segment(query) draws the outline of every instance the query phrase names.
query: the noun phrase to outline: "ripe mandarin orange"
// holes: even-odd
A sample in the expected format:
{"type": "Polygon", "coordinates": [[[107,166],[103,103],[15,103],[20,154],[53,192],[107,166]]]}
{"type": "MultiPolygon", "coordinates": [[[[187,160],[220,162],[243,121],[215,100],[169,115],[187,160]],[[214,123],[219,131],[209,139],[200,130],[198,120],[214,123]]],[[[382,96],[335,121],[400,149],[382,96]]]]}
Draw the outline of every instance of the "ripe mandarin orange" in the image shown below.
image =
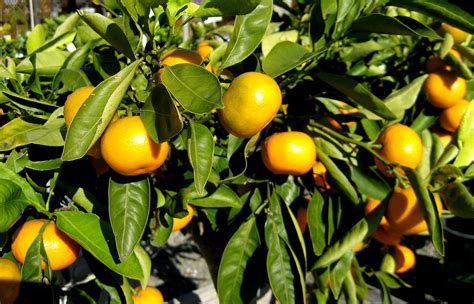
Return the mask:
{"type": "Polygon", "coordinates": [[[324,191],[331,189],[331,187],[327,180],[327,169],[322,162],[318,161],[316,161],[313,166],[313,179],[316,186],[322,194],[324,191]]]}
{"type": "Polygon", "coordinates": [[[296,131],[289,131],[287,132],[283,132],[275,133],[265,139],[262,149],[262,159],[266,167],[275,174],[284,174],[301,175],[306,173],[311,170],[316,159],[316,147],[312,138],[307,133],[296,131]]]}
{"type": "Polygon", "coordinates": [[[460,102],[463,98],[466,92],[466,82],[464,78],[459,77],[454,74],[447,72],[436,72],[434,73],[430,73],[428,77],[424,83],[423,89],[426,95],[428,101],[434,106],[440,108],[447,108],[452,106],[460,102]]]}
{"type": "Polygon", "coordinates": [[[458,103],[450,107],[443,110],[440,115],[438,122],[441,127],[446,130],[450,132],[454,132],[458,128],[467,109],[469,105],[468,101],[463,99],[458,103]]]}
{"type": "Polygon", "coordinates": [[[122,175],[132,176],[149,173],[154,171],[162,165],[166,159],[169,151],[169,145],[167,141],[160,144],[156,143],[152,140],[139,116],[129,116],[120,119],[108,126],[102,137],[101,144],[101,150],[104,159],[111,168],[122,175]]]}
{"type": "Polygon", "coordinates": [[[142,289],[139,287],[135,289],[136,293],[132,295],[132,297],[133,303],[138,304],[162,304],[164,303],[164,299],[162,294],[157,288],[148,286],[144,289],[142,289]]]}
{"type": "Polygon", "coordinates": [[[193,219],[194,213],[194,209],[192,205],[188,204],[187,205],[186,209],[187,207],[188,214],[181,218],[174,217],[173,220],[172,232],[173,231],[177,231],[182,229],[188,225],[191,221],[193,219]]]}
{"type": "MultiPolygon", "coordinates": [[[[413,188],[401,188],[397,187],[394,190],[389,199],[386,213],[386,217],[391,231],[397,233],[406,235],[411,234],[417,234],[428,230],[428,226],[424,219],[421,208],[419,204],[414,191],[413,188]]],[[[440,215],[442,211],[442,204],[438,194],[434,195],[437,210],[440,215]]]]}
{"type": "MultiPolygon", "coordinates": [[[[49,222],[44,230],[42,238],[48,260],[51,270],[59,270],[67,268],[76,261],[80,250],[80,246],[63,232],[57,228],[53,222],[49,222]]],[[[39,234],[41,228],[47,220],[41,219],[35,219],[26,222],[15,231],[11,248],[13,254],[18,261],[23,264],[25,260],[27,252],[34,240],[39,234]]],[[[44,261],[41,261],[42,269],[46,267],[44,261]]]]}
{"type": "Polygon", "coordinates": [[[452,35],[456,43],[462,43],[467,38],[469,34],[460,29],[445,23],[442,23],[440,27],[438,29],[438,33],[439,33],[444,36],[445,33],[448,33],[452,35]]]}
{"type": "Polygon", "coordinates": [[[205,58],[212,53],[214,49],[212,45],[208,42],[207,41],[203,41],[198,44],[196,51],[200,54],[201,58],[205,58]]]}
{"type": "MultiPolygon", "coordinates": [[[[423,151],[423,146],[421,138],[414,130],[407,126],[398,123],[390,126],[384,129],[379,136],[376,143],[382,145],[381,149],[377,150],[382,157],[391,162],[400,164],[400,165],[412,168],[416,168],[422,159],[423,151]]],[[[375,163],[378,169],[386,176],[392,176],[388,169],[379,159],[375,158],[375,163]]],[[[401,169],[398,172],[403,173],[401,169]]]]}
{"type": "Polygon", "coordinates": [[[21,273],[19,268],[17,264],[12,261],[5,258],[0,258],[0,303],[5,304],[13,304],[19,295],[21,282],[21,273]]]}
{"type": "Polygon", "coordinates": [[[403,273],[415,267],[416,263],[416,257],[413,251],[408,247],[401,245],[396,245],[393,250],[393,254],[395,261],[395,272],[398,273],[403,273]]]}
{"type": "MultiPolygon", "coordinates": [[[[350,107],[347,103],[340,101],[338,101],[340,106],[338,109],[341,114],[345,114],[357,113],[359,109],[350,107]]],[[[338,130],[342,129],[342,126],[340,122],[339,122],[333,117],[326,115],[325,115],[328,122],[332,127],[338,130]]],[[[349,127],[349,128],[353,126],[355,123],[354,121],[348,121],[343,123],[349,127]]]]}
{"type": "Polygon", "coordinates": [[[398,233],[393,232],[389,230],[389,226],[387,229],[385,226],[379,225],[372,235],[373,238],[379,242],[386,245],[395,245],[400,243],[402,235],[398,233]]]}
{"type": "Polygon", "coordinates": [[[232,82],[230,86],[223,96],[223,100],[224,108],[218,110],[218,114],[220,122],[225,129],[230,133],[238,137],[251,137],[257,134],[270,123],[280,108],[282,101],[282,96],[280,88],[273,78],[267,75],[256,72],[247,72],[236,77],[232,82]]]}
{"type": "MultiPolygon", "coordinates": [[[[426,68],[429,73],[432,73],[442,71],[451,71],[452,67],[446,64],[440,57],[434,55],[429,57],[426,64],[426,68]]],[[[456,57],[460,59],[461,55],[457,50],[453,49],[452,48],[449,52],[456,57]]]]}
{"type": "MultiPolygon", "coordinates": [[[[376,208],[381,202],[380,200],[372,198],[368,198],[364,206],[364,211],[366,215],[376,208]]],[[[383,216],[379,224],[383,226],[388,226],[388,223],[385,217],[386,216],[383,216]]]]}
{"type": "Polygon", "coordinates": [[[452,133],[436,129],[438,130],[434,130],[433,132],[439,139],[443,147],[446,148],[447,145],[451,142],[452,138],[452,133]]]}

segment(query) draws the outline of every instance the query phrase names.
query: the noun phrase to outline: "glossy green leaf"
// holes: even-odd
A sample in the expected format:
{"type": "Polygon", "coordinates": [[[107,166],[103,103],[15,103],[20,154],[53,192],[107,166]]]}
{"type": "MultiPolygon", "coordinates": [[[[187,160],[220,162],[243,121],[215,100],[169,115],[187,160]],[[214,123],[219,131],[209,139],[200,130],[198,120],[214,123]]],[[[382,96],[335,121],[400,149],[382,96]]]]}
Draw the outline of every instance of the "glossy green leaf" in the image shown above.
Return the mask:
{"type": "Polygon", "coordinates": [[[56,223],[59,229],[66,233],[70,237],[76,241],[84,250],[86,250],[102,263],[113,271],[126,277],[139,280],[143,279],[145,275],[140,265],[140,262],[135,253],[132,253],[125,261],[121,262],[119,260],[113,233],[111,226],[106,222],[100,219],[97,215],[90,213],[85,213],[78,211],[63,211],[61,212],[56,212],[57,221],[56,223]]]}
{"type": "Polygon", "coordinates": [[[251,0],[245,1],[233,0],[221,1],[209,0],[205,0],[196,11],[192,13],[192,16],[200,18],[215,16],[227,16],[244,15],[248,14],[253,11],[260,2],[260,0],[251,0]]]}
{"type": "Polygon", "coordinates": [[[109,217],[112,229],[114,233],[118,254],[121,261],[125,261],[127,259],[141,239],[147,225],[150,206],[150,183],[147,176],[141,176],[134,178],[125,178],[114,174],[109,181],[108,197],[109,217]]]}
{"type": "Polygon", "coordinates": [[[25,110],[30,111],[38,111],[38,110],[47,112],[51,112],[55,111],[58,107],[57,106],[50,103],[45,102],[41,101],[31,98],[20,95],[9,91],[3,91],[2,93],[9,98],[12,103],[17,106],[25,110]]]}
{"type": "Polygon", "coordinates": [[[247,275],[251,275],[248,271],[249,264],[261,244],[255,217],[252,217],[240,225],[239,229],[236,231],[227,244],[222,255],[217,280],[217,290],[220,303],[248,303],[255,295],[250,294],[244,289],[246,285],[245,283],[247,275]]]}
{"type": "MultiPolygon", "coordinates": [[[[42,240],[44,230],[49,222],[45,222],[41,228],[38,234],[34,239],[27,251],[25,258],[25,262],[22,268],[22,281],[33,283],[43,283],[43,276],[41,264],[41,261],[44,261],[46,265],[46,269],[49,269],[48,263],[49,264],[45,251],[44,247],[43,238],[42,240]]],[[[45,272],[50,273],[50,271],[48,270],[45,272]]]]}
{"type": "Polygon", "coordinates": [[[434,246],[438,252],[442,255],[444,255],[444,232],[441,223],[439,215],[435,202],[431,198],[428,190],[421,176],[413,169],[404,167],[406,174],[410,181],[417,198],[417,200],[420,206],[425,220],[428,226],[429,232],[434,246]]]}
{"type": "Polygon", "coordinates": [[[313,193],[312,199],[307,208],[307,219],[310,236],[312,244],[313,250],[316,256],[320,256],[323,252],[326,247],[326,240],[325,236],[326,232],[326,228],[325,223],[323,218],[324,202],[323,196],[321,194],[317,189],[313,193]]]}
{"type": "Polygon", "coordinates": [[[391,289],[396,289],[401,287],[412,288],[412,287],[401,279],[395,274],[382,271],[377,271],[373,274],[375,274],[377,278],[383,281],[385,285],[391,289]]]}
{"type": "Polygon", "coordinates": [[[192,204],[197,206],[206,207],[217,208],[223,207],[242,208],[242,203],[240,200],[238,195],[228,186],[222,183],[216,190],[209,195],[201,198],[196,198],[191,200],[192,204]]]}
{"type": "Polygon", "coordinates": [[[431,28],[416,20],[408,17],[402,16],[392,17],[380,14],[372,14],[358,19],[353,25],[351,29],[355,31],[365,31],[373,33],[377,33],[399,35],[403,35],[418,36],[433,39],[440,39],[441,37],[434,31],[431,28]],[[377,23],[377,27],[373,25],[377,23]]]}
{"type": "Polygon", "coordinates": [[[79,14],[75,13],[73,13],[64,20],[56,29],[54,33],[53,38],[59,37],[60,36],[71,31],[73,31],[76,29],[76,25],[79,20],[79,14]]]}
{"type": "Polygon", "coordinates": [[[454,161],[454,165],[461,167],[467,166],[471,164],[474,160],[474,136],[471,135],[474,134],[474,102],[471,101],[461,121],[460,125],[458,129],[458,140],[462,145],[458,155],[454,161]]]}
{"type": "Polygon", "coordinates": [[[220,71],[228,67],[241,62],[253,53],[260,43],[266,31],[267,27],[270,22],[273,11],[273,0],[261,0],[258,6],[251,12],[249,14],[237,16],[234,25],[234,29],[225,54],[222,60],[222,63],[220,67],[220,71]]]}
{"type": "Polygon", "coordinates": [[[419,133],[420,133],[424,130],[435,124],[438,117],[438,113],[432,110],[434,109],[429,107],[424,107],[422,110],[410,126],[412,129],[419,133]]]}
{"type": "Polygon", "coordinates": [[[180,104],[183,108],[193,113],[200,114],[209,112],[213,109],[223,107],[222,100],[222,94],[220,85],[218,79],[211,73],[204,68],[193,64],[187,64],[185,63],[172,66],[165,66],[163,75],[161,75],[161,79],[168,90],[172,95],[180,104]]]}
{"type": "Polygon", "coordinates": [[[35,56],[35,66],[31,61],[31,56],[21,61],[17,66],[17,72],[20,73],[31,74],[35,68],[37,75],[42,76],[53,77],[60,69],[69,55],[69,53],[65,51],[55,50],[51,50],[38,53],[35,56]]]}
{"type": "Polygon", "coordinates": [[[274,46],[269,53],[263,60],[262,67],[265,73],[274,78],[289,71],[314,58],[317,54],[307,51],[306,48],[297,43],[288,41],[284,41],[274,46]]]}
{"type": "Polygon", "coordinates": [[[7,197],[11,195],[18,198],[21,197],[21,201],[25,200],[28,204],[36,208],[37,211],[45,213],[47,212],[44,201],[40,193],[37,193],[32,187],[25,179],[8,168],[6,164],[0,162],[0,179],[4,181],[10,181],[6,184],[6,188],[2,189],[2,202],[6,204],[7,197]],[[11,185],[12,181],[15,185],[11,185]],[[21,194],[17,192],[21,190],[21,194]]]}
{"type": "Polygon", "coordinates": [[[361,193],[369,197],[379,199],[383,199],[391,192],[391,187],[387,184],[385,180],[381,178],[368,168],[362,165],[357,166],[351,166],[351,179],[357,187],[357,190],[361,193]]]}
{"type": "Polygon", "coordinates": [[[451,68],[452,72],[459,76],[468,80],[473,78],[473,75],[471,71],[469,66],[460,58],[456,57],[458,56],[453,55],[453,53],[448,51],[446,55],[443,59],[451,68]]]}
{"type": "Polygon", "coordinates": [[[142,289],[145,289],[148,285],[151,276],[152,268],[152,262],[150,257],[147,252],[142,246],[138,245],[134,248],[134,252],[136,255],[140,264],[142,271],[144,275],[143,279],[141,280],[140,281],[142,289]]]}
{"type": "Polygon", "coordinates": [[[458,182],[454,182],[448,184],[442,188],[440,192],[441,196],[449,211],[451,211],[453,214],[462,218],[474,218],[474,198],[468,189],[464,184],[458,182]]]}
{"type": "Polygon", "coordinates": [[[90,148],[100,137],[115,114],[118,107],[122,100],[140,62],[136,61],[131,64],[115,75],[101,82],[93,91],[79,109],[72,122],[67,133],[62,158],[63,160],[68,161],[78,159],[85,155],[90,148]]]}
{"type": "MultiPolygon", "coordinates": [[[[261,42],[261,46],[263,57],[265,58],[276,45],[283,42],[292,42],[296,43],[298,41],[299,35],[298,31],[296,30],[282,31],[278,31],[268,34],[271,28],[274,23],[270,23],[270,24],[267,28],[266,34],[261,42]]],[[[306,49],[305,50],[307,53],[306,49]]]]}
{"type": "Polygon", "coordinates": [[[353,251],[348,251],[337,261],[331,266],[330,277],[330,287],[333,294],[336,299],[339,298],[340,293],[344,282],[346,278],[348,273],[350,273],[351,264],[353,257],[353,251]]]}
{"type": "Polygon", "coordinates": [[[357,298],[361,303],[366,298],[368,291],[368,287],[363,276],[362,270],[357,261],[357,259],[353,259],[352,262],[352,266],[350,274],[354,281],[355,286],[356,290],[357,298]]]}
{"type": "Polygon", "coordinates": [[[206,126],[190,121],[191,136],[188,141],[188,158],[193,169],[194,183],[198,194],[203,194],[208,179],[210,175],[213,163],[214,145],[213,135],[206,126]]]}
{"type": "Polygon", "coordinates": [[[469,32],[474,32],[474,17],[466,11],[451,2],[444,0],[390,0],[388,4],[401,7],[421,13],[447,23],[469,32]]]}
{"type": "Polygon", "coordinates": [[[0,218],[0,232],[7,232],[16,222],[21,216],[23,212],[28,205],[28,201],[19,185],[7,179],[0,178],[0,212],[2,215],[0,218]]]}
{"type": "Polygon", "coordinates": [[[280,185],[276,185],[276,191],[288,206],[292,204],[295,199],[300,196],[300,192],[301,190],[297,183],[296,182],[294,177],[295,176],[289,175],[286,182],[280,185]]]}
{"type": "Polygon", "coordinates": [[[46,33],[45,28],[43,24],[37,24],[30,33],[26,42],[27,55],[32,53],[42,45],[45,41],[46,37],[46,33]]]}
{"type": "Polygon", "coordinates": [[[384,104],[384,102],[374,95],[369,91],[362,85],[353,80],[346,77],[341,76],[334,74],[324,72],[320,72],[315,75],[325,82],[338,90],[350,98],[355,102],[359,104],[369,111],[379,116],[384,119],[389,120],[395,120],[396,118],[395,114],[384,104]]]}
{"type": "Polygon", "coordinates": [[[97,13],[92,13],[90,14],[80,15],[81,19],[86,23],[98,34],[105,40],[109,43],[117,50],[132,60],[135,60],[135,56],[127,38],[125,34],[119,26],[119,25],[109,18],[97,13]]]}
{"type": "Polygon", "coordinates": [[[353,21],[357,19],[361,12],[363,2],[355,0],[340,0],[338,1],[336,18],[334,28],[332,35],[333,39],[338,39],[344,35],[349,28],[351,28],[353,21]]]}
{"type": "Polygon", "coordinates": [[[321,149],[318,149],[318,159],[323,163],[327,170],[335,187],[342,191],[342,192],[352,203],[356,204],[360,201],[357,192],[349,180],[336,164],[332,161],[330,157],[324,153],[321,149]]]}
{"type": "Polygon", "coordinates": [[[83,66],[90,52],[92,47],[92,43],[87,43],[77,49],[68,56],[63,65],[54,78],[52,83],[53,88],[58,88],[60,81],[68,88],[72,91],[81,86],[80,81],[89,82],[87,85],[91,85],[87,77],[84,72],[80,70],[83,66]],[[77,80],[72,77],[79,77],[78,76],[85,79],[82,79],[77,80]],[[73,74],[73,76],[68,78],[68,74],[73,74]],[[75,84],[69,83],[72,79],[75,84]]]}
{"type": "Polygon", "coordinates": [[[362,302],[358,299],[357,295],[357,291],[354,279],[351,273],[352,272],[348,272],[343,283],[343,291],[345,295],[347,300],[346,300],[348,304],[356,304],[362,302]]]}
{"type": "Polygon", "coordinates": [[[168,240],[172,232],[173,218],[168,212],[166,212],[164,208],[159,208],[154,211],[154,216],[150,223],[150,229],[152,230],[151,241],[155,246],[164,246],[168,240]]]}
{"type": "Polygon", "coordinates": [[[151,138],[156,142],[161,142],[168,141],[179,133],[183,127],[183,123],[179,112],[176,107],[174,102],[166,89],[162,84],[158,84],[152,91],[141,110],[140,118],[141,118],[151,138]]]}
{"type": "Polygon", "coordinates": [[[41,161],[29,161],[25,163],[25,167],[36,171],[46,171],[55,170],[60,168],[63,162],[60,158],[58,158],[54,159],[41,161]]]}

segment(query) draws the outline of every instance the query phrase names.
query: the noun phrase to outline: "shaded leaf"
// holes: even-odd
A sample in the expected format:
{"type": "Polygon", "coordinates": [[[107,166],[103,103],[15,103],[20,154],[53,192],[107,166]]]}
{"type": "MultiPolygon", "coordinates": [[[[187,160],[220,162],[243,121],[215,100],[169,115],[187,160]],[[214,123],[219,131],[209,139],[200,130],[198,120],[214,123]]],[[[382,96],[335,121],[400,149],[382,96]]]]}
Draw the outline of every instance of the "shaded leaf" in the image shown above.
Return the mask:
{"type": "Polygon", "coordinates": [[[190,121],[191,136],[188,140],[188,157],[193,169],[194,179],[194,184],[198,194],[203,194],[208,179],[210,175],[213,163],[214,147],[213,135],[206,126],[190,121]]]}

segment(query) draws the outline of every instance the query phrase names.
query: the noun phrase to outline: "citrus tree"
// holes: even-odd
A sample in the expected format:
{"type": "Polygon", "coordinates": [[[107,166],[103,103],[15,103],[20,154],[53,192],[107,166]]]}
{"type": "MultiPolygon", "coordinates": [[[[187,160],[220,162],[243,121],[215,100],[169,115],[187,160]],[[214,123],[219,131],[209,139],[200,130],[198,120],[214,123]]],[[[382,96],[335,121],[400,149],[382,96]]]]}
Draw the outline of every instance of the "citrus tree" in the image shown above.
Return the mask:
{"type": "MultiPolygon", "coordinates": [[[[367,282],[378,282],[384,302],[390,302],[390,289],[408,285],[397,275],[415,267],[416,255],[405,243],[416,234],[429,239],[440,256],[446,251],[441,216],[474,217],[474,203],[470,190],[474,174],[473,99],[472,64],[474,57],[470,33],[474,33],[474,17],[460,7],[441,0],[297,1],[205,1],[200,5],[184,0],[154,1],[108,0],[95,2],[98,13],[75,12],[57,26],[53,23],[37,25],[26,40],[25,57],[3,57],[0,69],[0,249],[0,285],[10,284],[0,302],[10,303],[17,297],[20,280],[16,267],[21,266],[21,282],[50,285],[53,300],[60,293],[73,299],[97,302],[96,294],[81,291],[80,286],[65,287],[57,272],[67,269],[81,253],[89,265],[99,287],[108,291],[112,303],[164,300],[160,292],[147,287],[152,264],[142,242],[164,247],[172,231],[192,232],[208,261],[221,303],[247,303],[267,284],[279,303],[329,302],[345,298],[349,303],[362,302],[367,293],[367,282]],[[370,258],[358,263],[358,252],[370,251],[370,258]],[[224,17],[218,22],[205,22],[215,17],[224,17]]],[[[20,292],[20,302],[33,296],[20,292]]]]}

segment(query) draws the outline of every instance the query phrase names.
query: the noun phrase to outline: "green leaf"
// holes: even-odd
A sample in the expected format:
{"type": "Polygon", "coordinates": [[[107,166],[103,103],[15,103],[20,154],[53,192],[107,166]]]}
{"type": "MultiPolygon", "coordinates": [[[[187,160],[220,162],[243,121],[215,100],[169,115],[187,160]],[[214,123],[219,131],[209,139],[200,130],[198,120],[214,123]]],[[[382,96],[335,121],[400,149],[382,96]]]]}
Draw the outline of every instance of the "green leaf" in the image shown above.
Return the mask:
{"type": "Polygon", "coordinates": [[[115,114],[118,107],[122,100],[140,62],[141,61],[135,61],[115,75],[101,82],[93,91],[79,109],[70,126],[67,133],[62,158],[63,160],[68,161],[78,159],[85,155],[90,148],[100,137],[115,114]]]}
{"type": "Polygon", "coordinates": [[[17,72],[20,73],[30,74],[34,71],[40,76],[52,77],[60,70],[70,53],[65,51],[57,50],[51,50],[38,53],[35,52],[35,65],[31,61],[32,57],[26,58],[20,62],[17,66],[17,72]]]}
{"type": "MultiPolygon", "coordinates": [[[[266,57],[275,46],[280,43],[285,41],[297,43],[299,36],[298,30],[280,31],[275,32],[268,34],[271,30],[275,23],[271,23],[267,28],[267,33],[264,37],[261,42],[261,46],[262,52],[263,57],[266,57]]],[[[276,25],[281,26],[281,22],[276,25]]]]}
{"type": "Polygon", "coordinates": [[[474,33],[474,17],[466,11],[452,3],[444,0],[390,0],[389,5],[399,6],[411,10],[416,11],[439,20],[450,24],[471,33],[474,33]]]}
{"type": "Polygon", "coordinates": [[[30,33],[26,42],[27,55],[32,53],[37,49],[44,43],[46,38],[46,34],[44,26],[41,24],[37,24],[30,33]]]}
{"type": "Polygon", "coordinates": [[[288,206],[292,204],[295,199],[300,196],[300,187],[295,183],[294,176],[290,175],[289,175],[286,182],[280,185],[276,185],[276,191],[288,206]]]}
{"type": "Polygon", "coordinates": [[[253,53],[260,43],[270,22],[273,11],[273,0],[261,0],[259,5],[250,13],[245,15],[240,15],[235,18],[234,29],[221,65],[219,69],[221,71],[228,67],[241,62],[253,53]]]}
{"type": "Polygon", "coordinates": [[[63,162],[60,158],[58,158],[54,159],[41,161],[33,161],[29,160],[29,161],[25,163],[25,167],[36,171],[48,171],[58,169],[60,168],[63,162]]]}
{"type": "Polygon", "coordinates": [[[369,197],[378,199],[382,200],[390,193],[391,189],[384,179],[382,179],[367,167],[361,164],[359,166],[350,166],[351,172],[351,179],[357,187],[357,190],[361,193],[369,197]]]}
{"type": "Polygon", "coordinates": [[[331,281],[330,287],[333,294],[336,299],[339,298],[343,283],[347,276],[350,271],[351,266],[351,262],[353,258],[353,251],[348,251],[336,262],[331,266],[330,277],[330,283],[331,281]]]}
{"type": "Polygon", "coordinates": [[[210,175],[213,163],[214,147],[213,135],[206,126],[190,121],[191,136],[188,140],[188,157],[193,169],[194,183],[198,194],[202,195],[205,191],[205,187],[210,175]]]}
{"type": "Polygon", "coordinates": [[[369,91],[362,85],[353,80],[346,77],[341,76],[334,74],[324,72],[320,72],[315,75],[325,82],[338,90],[350,98],[355,102],[363,106],[364,108],[386,120],[395,120],[396,118],[395,114],[384,104],[384,102],[374,95],[369,91]]]}
{"type": "Polygon", "coordinates": [[[244,15],[248,14],[253,11],[260,2],[260,0],[251,0],[245,1],[233,0],[221,1],[209,0],[205,0],[196,11],[192,13],[192,17],[203,18],[214,16],[227,16],[244,15]]]}
{"type": "Polygon", "coordinates": [[[324,201],[323,197],[319,191],[315,190],[313,193],[312,199],[307,208],[307,218],[309,231],[312,244],[313,250],[316,256],[320,256],[323,252],[326,246],[326,240],[325,236],[326,232],[326,227],[323,219],[324,201]]]}
{"type": "Polygon", "coordinates": [[[464,184],[458,182],[454,182],[448,184],[440,190],[440,194],[449,211],[451,211],[453,214],[462,218],[474,218],[474,198],[471,194],[468,189],[464,184]]]}
{"type": "Polygon", "coordinates": [[[435,203],[430,197],[430,195],[425,183],[423,181],[422,177],[414,170],[408,167],[404,167],[406,174],[410,181],[417,198],[417,200],[420,206],[425,220],[428,226],[430,235],[434,246],[439,253],[443,256],[444,254],[444,231],[443,231],[438,211],[435,203]]]}
{"type": "Polygon", "coordinates": [[[317,54],[307,51],[306,48],[297,43],[288,41],[283,42],[279,43],[273,47],[268,55],[263,59],[262,67],[265,73],[274,78],[289,71],[314,58],[317,54]]]}
{"type": "Polygon", "coordinates": [[[140,262],[135,253],[133,253],[123,262],[119,261],[113,232],[111,226],[96,215],[91,213],[85,213],[78,211],[61,211],[55,213],[57,220],[56,224],[60,230],[64,232],[73,239],[85,250],[92,254],[98,260],[113,271],[126,277],[139,280],[143,279],[145,275],[140,265],[140,262]]]}
{"type": "Polygon", "coordinates": [[[12,103],[21,108],[28,111],[32,111],[34,112],[40,110],[40,111],[51,112],[55,111],[58,107],[57,106],[50,103],[44,102],[31,98],[23,96],[20,95],[9,91],[3,91],[2,93],[9,98],[12,103]]]}
{"type": "Polygon", "coordinates": [[[334,185],[336,187],[353,203],[356,204],[360,201],[357,192],[343,172],[339,168],[332,160],[329,156],[324,153],[319,147],[317,142],[318,150],[317,157],[324,165],[326,167],[330,177],[331,177],[331,181],[334,185]]]}
{"type": "Polygon", "coordinates": [[[249,294],[245,287],[245,282],[249,280],[248,276],[253,274],[248,271],[251,261],[261,244],[255,217],[252,217],[240,225],[239,229],[236,231],[227,244],[222,255],[217,278],[217,290],[220,303],[248,303],[255,295],[249,294]]]}
{"type": "Polygon", "coordinates": [[[183,123],[179,112],[176,107],[174,102],[166,89],[162,84],[158,84],[152,91],[141,110],[140,117],[144,124],[151,138],[158,143],[170,140],[170,139],[178,134],[183,129],[183,123]]]}
{"type": "Polygon", "coordinates": [[[213,109],[223,107],[222,100],[222,94],[220,84],[217,78],[211,73],[204,68],[193,64],[182,63],[171,66],[165,66],[163,75],[161,75],[161,79],[168,90],[172,95],[181,105],[185,109],[193,113],[200,114],[209,112],[213,109]]]}
{"type": "Polygon", "coordinates": [[[375,274],[378,279],[384,282],[385,285],[391,289],[396,289],[401,287],[412,288],[412,287],[401,279],[395,274],[390,273],[382,271],[376,271],[375,274]]]}
{"type": "Polygon", "coordinates": [[[459,76],[468,80],[473,78],[473,75],[469,67],[462,59],[457,57],[458,56],[453,55],[453,53],[448,51],[447,55],[442,59],[452,68],[452,72],[459,76]]]}
{"type": "Polygon", "coordinates": [[[225,207],[240,208],[242,207],[242,203],[239,198],[239,197],[231,188],[224,184],[221,184],[216,190],[209,195],[204,197],[192,199],[190,202],[193,205],[204,207],[215,208],[225,207]]]}
{"type": "Polygon", "coordinates": [[[109,217],[112,229],[114,233],[118,254],[121,261],[125,261],[127,259],[141,239],[147,225],[150,206],[150,183],[147,176],[139,176],[135,178],[127,178],[113,174],[109,181],[109,217]]]}
{"type": "MultiPolygon", "coordinates": [[[[154,212],[154,216],[150,223],[150,227],[152,231],[151,242],[156,246],[164,246],[168,240],[172,232],[173,218],[164,208],[157,208],[154,212]]],[[[161,198],[164,200],[164,197],[161,198]]]]}
{"type": "Polygon", "coordinates": [[[441,37],[434,31],[431,28],[416,20],[408,17],[402,16],[392,17],[379,14],[374,14],[360,18],[356,21],[351,28],[353,31],[365,31],[373,33],[377,33],[399,35],[403,35],[418,36],[433,39],[440,39],[441,37]],[[377,23],[377,27],[373,25],[377,23]]]}
{"type": "Polygon", "coordinates": [[[59,37],[60,36],[64,34],[75,30],[76,29],[76,25],[79,20],[79,14],[75,13],[73,13],[64,20],[56,29],[54,33],[53,38],[59,37]]]}
{"type": "Polygon", "coordinates": [[[28,205],[28,201],[19,185],[7,179],[0,178],[0,212],[2,215],[0,218],[0,232],[7,232],[16,222],[21,216],[23,212],[28,205]]]}
{"type": "Polygon", "coordinates": [[[152,262],[150,257],[147,252],[142,246],[138,245],[134,248],[134,252],[136,255],[140,264],[142,271],[144,275],[144,278],[140,281],[142,289],[145,289],[148,285],[151,276],[152,266],[152,262]]]}
{"type": "Polygon", "coordinates": [[[119,25],[109,18],[97,13],[91,13],[93,14],[80,15],[83,21],[88,24],[91,28],[105,40],[109,43],[117,50],[132,60],[135,60],[135,56],[127,38],[125,34],[119,26],[119,25]]]}
{"type": "Polygon", "coordinates": [[[349,304],[356,304],[362,302],[361,300],[360,302],[357,296],[357,290],[355,282],[351,272],[348,272],[343,283],[343,291],[346,296],[347,302],[349,304]]]}
{"type": "Polygon", "coordinates": [[[470,165],[474,160],[474,137],[471,135],[474,134],[474,102],[471,101],[464,115],[458,128],[458,140],[461,144],[461,148],[457,157],[454,162],[454,166],[462,167],[470,165]]]}
{"type": "Polygon", "coordinates": [[[2,189],[2,196],[6,194],[4,191],[8,190],[6,193],[11,193],[11,195],[16,195],[14,191],[18,186],[22,193],[21,196],[28,204],[36,208],[38,212],[46,213],[47,211],[41,194],[37,193],[27,181],[22,177],[9,169],[6,164],[0,163],[0,179],[9,181],[14,183],[17,186],[13,186],[10,182],[6,188],[7,189],[2,189]]]}
{"type": "Polygon", "coordinates": [[[85,73],[81,70],[92,48],[92,44],[93,43],[89,42],[77,49],[68,56],[63,65],[56,75],[54,77],[52,86],[56,89],[59,85],[60,81],[68,88],[72,91],[81,86],[81,82],[89,82],[85,85],[91,85],[85,73]],[[74,77],[69,77],[72,73],[74,77]],[[79,80],[74,78],[79,76],[79,80]],[[74,82],[71,84],[70,82],[74,82]]]}
{"type": "MultiPolygon", "coordinates": [[[[44,230],[49,222],[47,220],[41,228],[38,234],[34,239],[27,251],[25,258],[25,262],[22,268],[22,281],[33,283],[43,283],[43,276],[42,272],[41,261],[44,261],[46,265],[45,269],[49,269],[47,256],[44,248],[43,239],[42,240],[44,230]]],[[[47,274],[51,271],[46,270],[47,274]]]]}

